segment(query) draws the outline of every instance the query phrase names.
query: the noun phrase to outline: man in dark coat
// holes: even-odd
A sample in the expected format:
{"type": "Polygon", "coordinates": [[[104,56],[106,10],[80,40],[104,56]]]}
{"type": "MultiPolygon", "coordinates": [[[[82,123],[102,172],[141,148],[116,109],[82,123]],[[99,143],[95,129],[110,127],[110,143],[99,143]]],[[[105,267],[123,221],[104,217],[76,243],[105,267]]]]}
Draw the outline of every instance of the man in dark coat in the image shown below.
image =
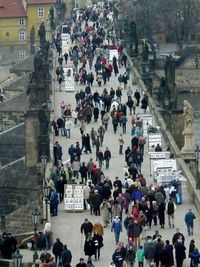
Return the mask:
{"type": "Polygon", "coordinates": [[[88,170],[87,166],[85,166],[85,162],[83,162],[79,170],[79,171],[81,175],[82,183],[84,183],[84,178],[86,183],[87,180],[87,176],[88,170]]]}
{"type": "Polygon", "coordinates": [[[61,260],[64,267],[64,264],[70,264],[72,259],[72,255],[70,250],[68,250],[67,245],[64,245],[63,248],[63,250],[61,254],[61,260]]]}
{"type": "Polygon", "coordinates": [[[93,199],[93,203],[92,203],[95,216],[98,216],[96,215],[100,216],[100,206],[102,202],[102,198],[100,194],[99,195],[98,190],[95,190],[95,193],[93,199]]]}
{"type": "Polygon", "coordinates": [[[81,233],[84,233],[85,235],[86,238],[89,233],[92,233],[93,225],[91,222],[89,222],[87,218],[83,221],[85,222],[82,224],[80,229],[81,233]]]}
{"type": "Polygon", "coordinates": [[[55,256],[55,262],[58,264],[61,260],[61,254],[63,250],[63,243],[59,240],[61,239],[57,238],[56,241],[53,246],[52,251],[55,256]]]}
{"type": "Polygon", "coordinates": [[[176,265],[177,267],[181,267],[183,266],[183,262],[185,258],[186,260],[186,251],[185,253],[186,247],[185,248],[184,244],[182,239],[178,239],[174,246],[175,247],[175,251],[176,265]]]}

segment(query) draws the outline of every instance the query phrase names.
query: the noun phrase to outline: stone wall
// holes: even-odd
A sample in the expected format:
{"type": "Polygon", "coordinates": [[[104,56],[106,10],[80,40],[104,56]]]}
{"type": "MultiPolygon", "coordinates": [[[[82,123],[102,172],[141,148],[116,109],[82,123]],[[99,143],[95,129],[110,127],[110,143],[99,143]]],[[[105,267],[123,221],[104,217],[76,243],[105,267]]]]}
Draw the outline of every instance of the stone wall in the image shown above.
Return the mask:
{"type": "Polygon", "coordinates": [[[24,112],[8,111],[0,111],[0,132],[2,132],[10,128],[15,126],[16,125],[21,123],[24,122],[24,112]]]}
{"type": "MultiPolygon", "coordinates": [[[[33,178],[26,175],[25,167],[25,163],[23,159],[7,166],[1,168],[0,171],[0,214],[8,214],[18,209],[34,200],[38,200],[38,177],[33,178]]],[[[23,212],[22,215],[23,217],[23,212]]]]}

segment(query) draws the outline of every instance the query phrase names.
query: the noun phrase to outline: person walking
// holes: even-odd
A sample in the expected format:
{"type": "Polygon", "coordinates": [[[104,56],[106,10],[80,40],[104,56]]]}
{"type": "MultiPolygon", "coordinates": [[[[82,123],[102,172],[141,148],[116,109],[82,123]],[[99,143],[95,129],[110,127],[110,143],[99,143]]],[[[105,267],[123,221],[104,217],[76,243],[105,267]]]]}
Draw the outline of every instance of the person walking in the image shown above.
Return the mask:
{"type": "Polygon", "coordinates": [[[120,120],[122,127],[122,131],[124,135],[126,132],[126,125],[128,120],[127,119],[126,115],[123,113],[121,117],[121,122],[120,120]]]}
{"type": "Polygon", "coordinates": [[[185,222],[187,227],[188,235],[193,235],[194,227],[194,221],[196,218],[195,214],[193,213],[191,209],[189,209],[187,213],[185,215],[185,222]]]}
{"type": "Polygon", "coordinates": [[[176,209],[176,205],[170,197],[169,200],[166,204],[166,212],[168,216],[168,220],[169,228],[173,227],[174,229],[174,214],[176,209]]]}
{"type": "Polygon", "coordinates": [[[63,265],[64,267],[65,265],[66,264],[70,264],[72,260],[72,255],[70,250],[68,249],[66,243],[63,247],[63,250],[61,254],[61,261],[63,265]]]}
{"type": "Polygon", "coordinates": [[[95,243],[94,241],[91,233],[88,233],[88,235],[85,241],[84,246],[84,251],[86,256],[88,256],[88,261],[92,259],[90,258],[94,255],[95,255],[96,250],[95,247],[95,243]]]}
{"type": "Polygon", "coordinates": [[[106,168],[107,169],[109,169],[109,164],[111,157],[111,153],[109,149],[108,148],[107,146],[106,149],[104,152],[104,157],[106,168]]]}
{"type": "Polygon", "coordinates": [[[75,126],[74,125],[70,119],[68,118],[66,118],[65,125],[65,132],[66,138],[70,138],[71,136],[71,126],[75,126]]]}
{"type": "Polygon", "coordinates": [[[127,263],[127,267],[134,267],[135,260],[136,256],[136,253],[133,247],[134,246],[130,246],[127,250],[126,252],[126,256],[125,258],[127,263]]]}
{"type": "Polygon", "coordinates": [[[103,220],[103,227],[106,228],[108,223],[109,223],[109,218],[111,207],[111,206],[110,202],[106,199],[104,199],[100,206],[102,216],[103,220]]]}
{"type": "Polygon", "coordinates": [[[100,256],[100,250],[103,246],[103,239],[102,234],[101,236],[98,232],[94,232],[93,239],[95,247],[95,260],[99,259],[97,260],[99,260],[100,256]]]}
{"type": "Polygon", "coordinates": [[[89,233],[92,233],[93,225],[87,218],[83,221],[85,222],[81,225],[80,231],[82,235],[84,232],[85,238],[86,238],[89,233]]]}
{"type": "Polygon", "coordinates": [[[100,125],[98,129],[97,128],[97,133],[98,133],[100,140],[100,142],[101,148],[103,143],[105,133],[105,129],[103,125],[100,125]]]}
{"type": "Polygon", "coordinates": [[[118,140],[119,146],[119,154],[122,155],[123,155],[123,150],[124,140],[122,134],[120,134],[120,136],[118,140]]]}
{"type": "Polygon", "coordinates": [[[143,267],[144,265],[144,261],[145,255],[144,250],[142,245],[140,245],[138,250],[137,250],[136,254],[138,265],[138,267],[143,267]]]}
{"type": "Polygon", "coordinates": [[[174,246],[175,250],[176,265],[177,267],[181,267],[183,266],[183,262],[185,258],[186,260],[186,251],[185,253],[186,248],[185,247],[182,239],[178,239],[174,246]]]}
{"type": "Polygon", "coordinates": [[[123,257],[122,253],[121,248],[118,244],[115,250],[115,251],[112,256],[112,260],[114,264],[111,264],[111,266],[119,267],[123,267],[123,257]]]}
{"type": "Polygon", "coordinates": [[[56,264],[60,263],[61,261],[61,256],[63,249],[63,243],[59,240],[61,239],[57,238],[55,243],[53,245],[52,251],[55,256],[55,260],[56,264]]]}
{"type": "Polygon", "coordinates": [[[121,231],[122,233],[122,225],[120,220],[118,216],[115,216],[115,218],[113,220],[111,228],[111,232],[114,232],[116,245],[119,243],[120,233],[121,231]]]}
{"type": "Polygon", "coordinates": [[[102,150],[99,150],[97,155],[98,165],[99,163],[99,168],[102,169],[104,157],[102,150]]]}

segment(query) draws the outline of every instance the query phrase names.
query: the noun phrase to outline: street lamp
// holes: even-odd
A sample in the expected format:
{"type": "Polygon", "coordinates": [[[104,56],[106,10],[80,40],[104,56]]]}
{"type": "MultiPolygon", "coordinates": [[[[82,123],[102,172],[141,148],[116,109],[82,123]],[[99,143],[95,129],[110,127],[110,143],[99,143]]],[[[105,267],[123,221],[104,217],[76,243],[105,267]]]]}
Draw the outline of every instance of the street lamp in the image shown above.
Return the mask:
{"type": "Polygon", "coordinates": [[[32,217],[32,221],[34,229],[35,244],[34,249],[33,260],[34,264],[35,262],[38,258],[37,247],[37,227],[40,215],[38,208],[35,208],[31,215],[32,217]]]}
{"type": "Polygon", "coordinates": [[[197,145],[195,151],[196,165],[196,189],[200,189],[199,173],[199,164],[200,150],[199,145],[197,145]]]}
{"type": "Polygon", "coordinates": [[[47,185],[46,183],[43,187],[43,196],[45,200],[45,204],[46,214],[46,221],[48,221],[48,202],[49,198],[48,200],[49,196],[50,190],[48,186],[47,185]]]}
{"type": "Polygon", "coordinates": [[[14,267],[20,267],[22,262],[23,255],[21,254],[20,254],[19,250],[15,250],[17,251],[12,254],[12,258],[14,262],[14,267]]]}

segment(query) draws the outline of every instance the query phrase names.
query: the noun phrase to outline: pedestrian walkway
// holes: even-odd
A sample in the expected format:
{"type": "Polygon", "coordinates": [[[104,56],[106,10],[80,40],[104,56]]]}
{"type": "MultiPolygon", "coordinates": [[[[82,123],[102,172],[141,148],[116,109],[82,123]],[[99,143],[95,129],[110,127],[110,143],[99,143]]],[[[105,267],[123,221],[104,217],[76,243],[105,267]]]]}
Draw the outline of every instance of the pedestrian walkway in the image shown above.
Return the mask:
{"type": "MultiPolygon", "coordinates": [[[[54,241],[58,236],[62,241],[62,242],[67,244],[73,255],[72,266],[73,266],[78,262],[80,257],[87,258],[83,253],[84,238],[80,233],[80,226],[84,219],[87,218],[93,223],[98,222],[102,223],[102,218],[90,215],[89,211],[85,211],[82,213],[66,213],[64,210],[63,204],[59,204],[59,213],[57,217],[52,217],[52,222],[54,241]]],[[[113,181],[116,176],[123,180],[123,168],[125,164],[124,157],[123,155],[119,155],[118,150],[119,149],[118,142],[119,136],[122,130],[119,126],[116,135],[113,132],[113,128],[110,120],[108,130],[105,135],[105,140],[103,146],[103,150],[108,146],[112,154],[112,158],[110,162],[110,169],[106,171],[104,166],[102,171],[113,181]]],[[[111,224],[105,229],[104,240],[104,246],[101,251],[101,261],[95,262],[95,266],[109,266],[113,252],[115,248],[114,235],[111,231],[111,224]]],[[[195,210],[193,205],[190,204],[190,200],[186,188],[184,188],[183,197],[184,201],[183,205],[177,207],[175,218],[175,227],[179,227],[186,237],[186,245],[187,249],[191,237],[187,237],[186,231],[186,227],[184,223],[184,215],[188,208],[191,207],[195,210]]],[[[60,106],[61,101],[64,100],[66,104],[71,104],[73,109],[75,106],[75,93],[79,90],[84,88],[83,86],[77,85],[74,92],[64,92],[64,86],[62,86],[62,92],[59,92],[56,88],[55,97],[55,118],[57,118],[61,115],[60,106]]],[[[59,142],[63,149],[63,162],[69,159],[67,152],[68,148],[71,144],[75,144],[77,140],[80,141],[80,137],[79,127],[73,127],[71,130],[71,140],[61,136],[55,137],[55,141],[59,142]]],[[[142,172],[147,180],[148,184],[154,183],[151,179],[149,170],[150,170],[147,147],[146,144],[144,156],[144,162],[142,166],[142,172]]],[[[166,222],[166,229],[159,229],[161,226],[153,226],[151,231],[147,231],[149,235],[153,235],[154,231],[158,228],[164,240],[169,239],[171,240],[172,236],[175,232],[175,229],[169,229],[166,222]]],[[[131,116],[128,116],[127,133],[123,135],[125,143],[124,148],[131,145],[131,116]]],[[[112,86],[116,90],[118,83],[117,77],[112,76],[110,81],[105,86],[108,92],[112,86]]],[[[86,126],[86,132],[89,132],[93,126],[96,131],[100,123],[100,119],[97,123],[92,122],[86,126]]],[[[92,154],[87,154],[82,156],[82,160],[87,162],[91,158],[95,159],[95,150],[93,149],[92,154]]],[[[196,237],[200,235],[197,231],[197,226],[200,222],[198,218],[196,222],[195,237],[197,248],[200,244],[200,239],[196,237]]],[[[92,94],[97,90],[102,93],[104,86],[98,87],[96,83],[92,88],[92,94]]],[[[125,229],[124,229],[120,239],[127,244],[127,239],[125,229]]],[[[123,91],[122,103],[127,100],[126,91],[123,91]]],[[[125,71],[124,66],[118,70],[122,75],[125,71]]],[[[136,113],[144,113],[141,109],[137,108],[136,113]]],[[[134,92],[137,87],[130,84],[134,92]]],[[[185,261],[184,266],[188,266],[188,261],[185,261]]],[[[129,84],[132,79],[130,77],[129,84]]]]}
{"type": "MultiPolygon", "coordinates": [[[[87,258],[84,254],[83,248],[84,244],[84,237],[80,232],[80,227],[86,217],[93,223],[97,222],[102,223],[102,216],[91,216],[89,211],[85,211],[78,213],[68,213],[64,211],[64,204],[60,204],[59,207],[58,216],[51,218],[52,227],[54,242],[58,237],[65,245],[66,243],[72,254],[72,266],[74,267],[79,261],[80,257],[87,258]]],[[[118,127],[116,135],[113,133],[113,129],[111,119],[110,120],[108,130],[105,134],[105,136],[102,150],[104,151],[107,146],[110,150],[112,155],[110,163],[110,167],[107,171],[103,165],[103,173],[113,181],[117,175],[123,182],[124,178],[124,170],[125,160],[124,155],[119,155],[119,146],[118,141],[119,137],[122,132],[122,128],[118,127]]],[[[81,89],[85,90],[85,86],[75,85],[75,92],[64,92],[64,83],[63,83],[60,91],[57,84],[54,90],[54,117],[56,121],[61,115],[60,105],[61,101],[71,105],[73,110],[75,107],[75,93],[81,89]]],[[[115,240],[114,235],[111,231],[111,223],[104,231],[104,246],[101,250],[101,259],[93,264],[97,267],[106,267],[110,265],[111,260],[115,247],[115,240]]],[[[175,214],[175,228],[179,227],[186,238],[186,243],[187,250],[191,237],[187,236],[186,227],[184,221],[184,216],[189,207],[193,209],[197,216],[197,212],[191,202],[186,188],[183,189],[183,204],[177,207],[175,214]]],[[[68,149],[71,144],[75,144],[78,140],[81,144],[81,138],[79,124],[71,129],[71,139],[61,136],[56,136],[53,141],[58,141],[63,150],[63,162],[69,161],[68,149]]],[[[147,234],[152,236],[155,230],[159,230],[164,240],[169,239],[171,243],[172,236],[175,232],[175,229],[169,229],[166,218],[165,229],[160,229],[160,226],[152,226],[152,229],[147,232],[147,234]]],[[[147,145],[145,147],[144,160],[142,167],[142,172],[149,186],[153,181],[150,175],[150,168],[147,145]]],[[[118,81],[118,77],[114,77],[113,73],[110,80],[105,86],[99,87],[95,80],[92,89],[92,95],[97,89],[100,94],[105,87],[109,93],[111,86],[116,90],[119,84],[118,81]]],[[[124,145],[124,151],[129,146],[131,146],[131,116],[129,116],[127,111],[128,122],[127,125],[127,132],[123,136],[125,142],[124,145]]],[[[194,232],[197,247],[200,247],[200,234],[197,227],[200,222],[199,217],[195,223],[195,228],[194,232]]],[[[92,126],[96,131],[99,126],[101,121],[95,122],[93,121],[86,125],[86,133],[90,133],[92,126]]],[[[86,154],[82,156],[82,161],[88,162],[90,158],[96,159],[95,151],[94,147],[91,154],[86,154]]],[[[28,251],[21,251],[24,256],[24,261],[30,261],[32,257],[32,252],[28,251]]],[[[124,228],[120,238],[126,245],[127,241],[127,236],[124,228]]],[[[125,103],[127,99],[126,91],[123,89],[122,103],[125,103]]],[[[128,86],[131,86],[134,92],[137,88],[137,85],[131,85],[132,77],[130,77],[128,86]]],[[[126,68],[120,67],[118,75],[124,74],[126,68]]],[[[140,108],[136,108],[136,114],[142,114],[143,112],[140,108]]],[[[184,267],[189,266],[188,259],[184,263],[184,267]]],[[[125,214],[123,214],[123,219],[125,218],[125,214]]],[[[80,179],[76,181],[80,183],[80,179]]]]}

